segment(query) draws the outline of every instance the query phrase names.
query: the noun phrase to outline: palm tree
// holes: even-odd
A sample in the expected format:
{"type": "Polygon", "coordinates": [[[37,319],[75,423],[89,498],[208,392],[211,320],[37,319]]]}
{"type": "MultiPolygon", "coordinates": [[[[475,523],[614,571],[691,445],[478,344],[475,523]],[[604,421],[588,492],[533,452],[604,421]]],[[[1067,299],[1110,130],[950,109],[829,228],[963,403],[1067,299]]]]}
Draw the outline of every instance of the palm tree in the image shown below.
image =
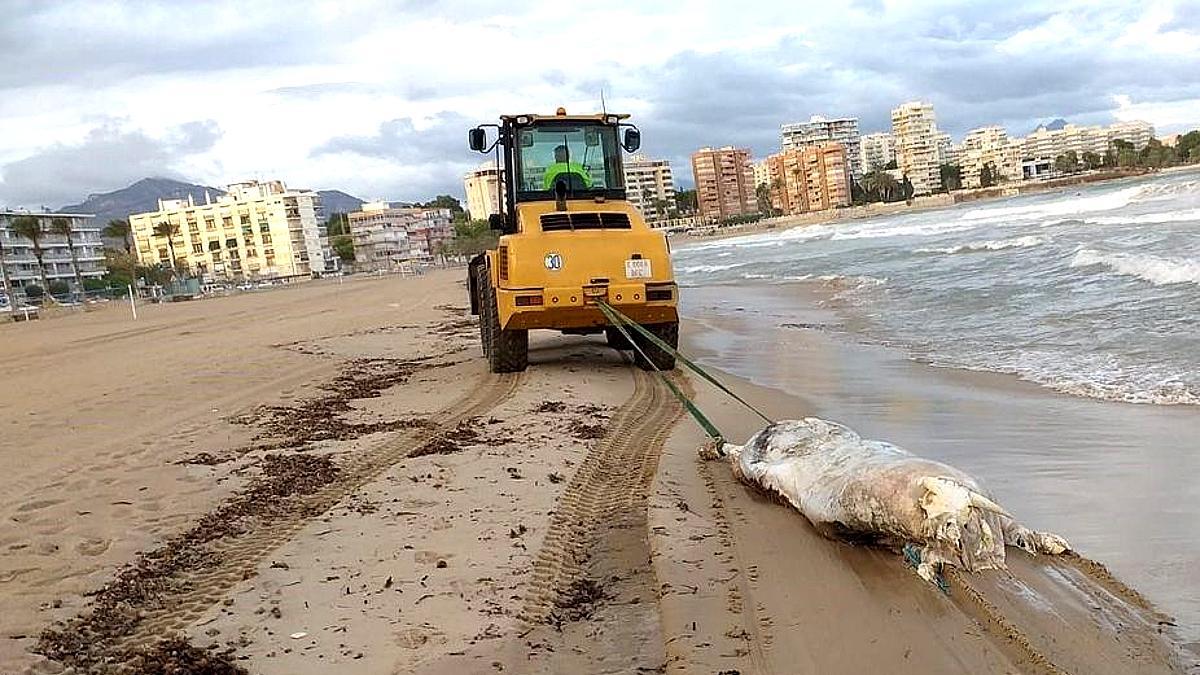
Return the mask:
{"type": "Polygon", "coordinates": [[[83,281],[79,269],[77,253],[73,239],[72,224],[69,218],[62,217],[54,217],[50,223],[50,232],[54,234],[64,236],[66,240],[72,263],[72,267],[76,283],[76,289],[78,293],[83,293],[83,281]]]}
{"type": "Polygon", "coordinates": [[[11,228],[14,234],[27,239],[31,241],[37,262],[44,295],[49,295],[49,283],[45,271],[43,260],[43,251],[41,247],[41,239],[45,233],[40,219],[30,215],[23,215],[13,219],[11,228]]]}
{"type": "Polygon", "coordinates": [[[880,171],[876,170],[864,175],[862,182],[862,187],[867,193],[876,197],[881,201],[887,202],[890,201],[899,184],[893,176],[885,171],[880,171]]]}
{"type": "MultiPolygon", "coordinates": [[[[11,285],[5,259],[6,252],[3,239],[0,237],[0,282],[2,282],[2,290],[5,297],[10,303],[12,302],[11,285]]],[[[0,229],[0,234],[3,234],[3,229],[0,229]]]]}
{"type": "Polygon", "coordinates": [[[103,236],[115,239],[119,238],[122,240],[126,253],[132,253],[132,232],[130,224],[127,220],[117,219],[109,221],[102,232],[103,236]]]}
{"type": "Polygon", "coordinates": [[[173,223],[167,220],[155,224],[154,231],[155,236],[166,237],[170,255],[170,269],[173,277],[176,269],[176,258],[173,245],[173,238],[179,234],[180,228],[178,223],[173,223]]]}

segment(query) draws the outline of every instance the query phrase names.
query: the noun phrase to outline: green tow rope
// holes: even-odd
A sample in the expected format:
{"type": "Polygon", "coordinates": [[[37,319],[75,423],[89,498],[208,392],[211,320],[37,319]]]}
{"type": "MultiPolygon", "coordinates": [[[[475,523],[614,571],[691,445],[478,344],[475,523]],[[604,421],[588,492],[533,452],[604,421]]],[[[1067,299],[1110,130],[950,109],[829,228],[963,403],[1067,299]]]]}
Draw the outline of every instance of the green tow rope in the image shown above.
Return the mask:
{"type": "Polygon", "coordinates": [[[645,361],[651,364],[667,386],[689,412],[710,438],[718,442],[723,442],[723,436],[713,423],[706,417],[692,401],[688,399],[673,381],[667,377],[645,353],[626,327],[630,327],[657,347],[672,355],[690,369],[769,423],[775,422],[728,388],[695,363],[685,357],[675,348],[662,341],[661,339],[602,300],[596,299],[597,304],[601,311],[645,361]]]}

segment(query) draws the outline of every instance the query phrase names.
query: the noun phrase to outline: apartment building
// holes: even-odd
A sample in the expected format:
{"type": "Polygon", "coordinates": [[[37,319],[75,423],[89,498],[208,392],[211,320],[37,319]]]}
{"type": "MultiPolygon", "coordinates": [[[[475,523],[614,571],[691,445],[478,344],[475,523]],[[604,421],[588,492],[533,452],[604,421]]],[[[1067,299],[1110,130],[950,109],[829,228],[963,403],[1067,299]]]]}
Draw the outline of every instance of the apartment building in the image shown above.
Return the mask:
{"type": "Polygon", "coordinates": [[[31,213],[23,211],[0,211],[0,292],[32,285],[42,287],[41,275],[32,240],[17,236],[12,227],[15,220],[23,216],[32,216],[38,219],[44,233],[39,240],[46,279],[51,283],[62,281],[78,292],[75,271],[76,262],[80,278],[97,279],[107,273],[100,227],[92,223],[93,215],[68,213],[31,213]],[[75,252],[74,262],[66,236],[50,233],[51,220],[64,217],[71,225],[71,239],[75,252]]]}
{"type": "Polygon", "coordinates": [[[1083,126],[1067,124],[1060,129],[1038,128],[1020,140],[1020,150],[1021,158],[1027,160],[1043,159],[1051,161],[1060,155],[1073,151],[1080,158],[1086,151],[1101,156],[1105,154],[1114,140],[1122,140],[1132,143],[1136,150],[1142,149],[1154,135],[1154,128],[1150,123],[1142,121],[1117,122],[1108,126],[1083,126]]]}
{"type": "Polygon", "coordinates": [[[500,211],[500,202],[503,198],[503,189],[500,173],[495,162],[491,161],[482,164],[477,168],[464,176],[464,185],[467,201],[467,210],[471,219],[476,220],[486,220],[491,215],[500,211]]]}
{"type": "Polygon", "coordinates": [[[981,176],[985,166],[990,165],[998,173],[1002,182],[1022,179],[1021,144],[1010,140],[1004,127],[994,125],[975,129],[967,133],[959,149],[958,164],[961,170],[962,186],[966,188],[976,188],[981,186],[981,176]]]}
{"type": "Polygon", "coordinates": [[[184,264],[203,281],[259,279],[316,275],[326,271],[326,238],[321,221],[320,195],[312,191],[288,189],[282,181],[247,181],[230,185],[226,194],[200,205],[190,196],[186,199],[160,199],[157,211],[131,215],[129,219],[134,238],[136,255],[142,264],[171,264],[172,252],[178,265],[184,264]],[[174,230],[170,236],[157,234],[156,229],[165,222],[174,230]]]}
{"type": "Polygon", "coordinates": [[[933,104],[915,101],[905,103],[891,111],[892,133],[895,140],[898,167],[901,173],[908,178],[914,188],[914,195],[927,195],[940,188],[940,175],[939,166],[941,159],[939,149],[941,138],[937,127],[933,104]]]}
{"type": "Polygon", "coordinates": [[[860,165],[864,173],[883,169],[896,159],[896,150],[893,136],[885,131],[862,136],[860,140],[860,165]]]}
{"type": "Polygon", "coordinates": [[[823,145],[787,150],[770,156],[766,161],[768,165],[771,202],[774,208],[786,215],[791,215],[848,206],[851,202],[849,165],[846,148],[837,143],[828,143],[823,145]]]}
{"type": "Polygon", "coordinates": [[[640,211],[645,219],[652,223],[664,222],[675,207],[675,189],[669,161],[664,159],[652,159],[640,154],[635,154],[625,162],[625,184],[627,200],[640,211]]]}
{"type": "Polygon", "coordinates": [[[736,216],[757,214],[758,210],[753,167],[748,149],[727,146],[715,149],[706,146],[692,154],[691,160],[700,212],[703,219],[720,220],[736,216]]]}
{"type": "Polygon", "coordinates": [[[761,185],[770,185],[769,164],[768,160],[764,160],[753,163],[754,180],[756,188],[761,185]]]}
{"type": "Polygon", "coordinates": [[[857,118],[826,118],[815,114],[809,121],[781,125],[781,149],[785,151],[807,147],[820,146],[830,143],[839,143],[845,148],[851,173],[856,178],[863,174],[864,168],[861,162],[861,142],[857,118]]]}
{"type": "Polygon", "coordinates": [[[413,261],[431,261],[453,237],[452,215],[449,209],[417,207],[383,201],[364,203],[361,210],[347,214],[355,249],[355,268],[364,271],[389,271],[397,269],[402,263],[413,261]]]}

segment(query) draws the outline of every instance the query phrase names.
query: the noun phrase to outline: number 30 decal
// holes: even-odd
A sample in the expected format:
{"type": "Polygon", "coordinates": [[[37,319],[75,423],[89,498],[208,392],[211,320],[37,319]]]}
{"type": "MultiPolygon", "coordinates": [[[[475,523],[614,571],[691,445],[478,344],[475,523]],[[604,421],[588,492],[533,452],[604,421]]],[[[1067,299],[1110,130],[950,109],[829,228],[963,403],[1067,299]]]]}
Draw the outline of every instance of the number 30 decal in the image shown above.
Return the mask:
{"type": "Polygon", "coordinates": [[[544,264],[547,269],[555,271],[562,269],[563,263],[562,255],[552,252],[551,253],[547,253],[544,259],[544,264]]]}

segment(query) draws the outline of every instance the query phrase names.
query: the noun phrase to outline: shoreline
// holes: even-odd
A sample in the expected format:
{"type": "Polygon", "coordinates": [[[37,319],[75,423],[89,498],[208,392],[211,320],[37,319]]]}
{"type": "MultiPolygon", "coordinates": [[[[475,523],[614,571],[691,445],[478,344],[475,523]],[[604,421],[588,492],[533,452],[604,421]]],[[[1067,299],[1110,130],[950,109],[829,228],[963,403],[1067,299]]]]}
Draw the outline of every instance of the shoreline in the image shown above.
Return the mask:
{"type": "Polygon", "coordinates": [[[718,228],[708,233],[693,235],[685,232],[677,235],[682,245],[687,246],[705,242],[775,231],[780,232],[801,227],[862,220],[876,217],[897,216],[949,209],[965,204],[986,204],[987,202],[1019,196],[1061,192],[1084,186],[1105,185],[1154,177],[1159,175],[1200,171],[1200,163],[1171,167],[1137,174],[1108,176],[1086,181],[1087,175],[1044,182],[1027,181],[1029,185],[1018,183],[1011,186],[959,191],[916,197],[911,205],[904,202],[876,203],[760,220],[753,223],[718,228]]]}

